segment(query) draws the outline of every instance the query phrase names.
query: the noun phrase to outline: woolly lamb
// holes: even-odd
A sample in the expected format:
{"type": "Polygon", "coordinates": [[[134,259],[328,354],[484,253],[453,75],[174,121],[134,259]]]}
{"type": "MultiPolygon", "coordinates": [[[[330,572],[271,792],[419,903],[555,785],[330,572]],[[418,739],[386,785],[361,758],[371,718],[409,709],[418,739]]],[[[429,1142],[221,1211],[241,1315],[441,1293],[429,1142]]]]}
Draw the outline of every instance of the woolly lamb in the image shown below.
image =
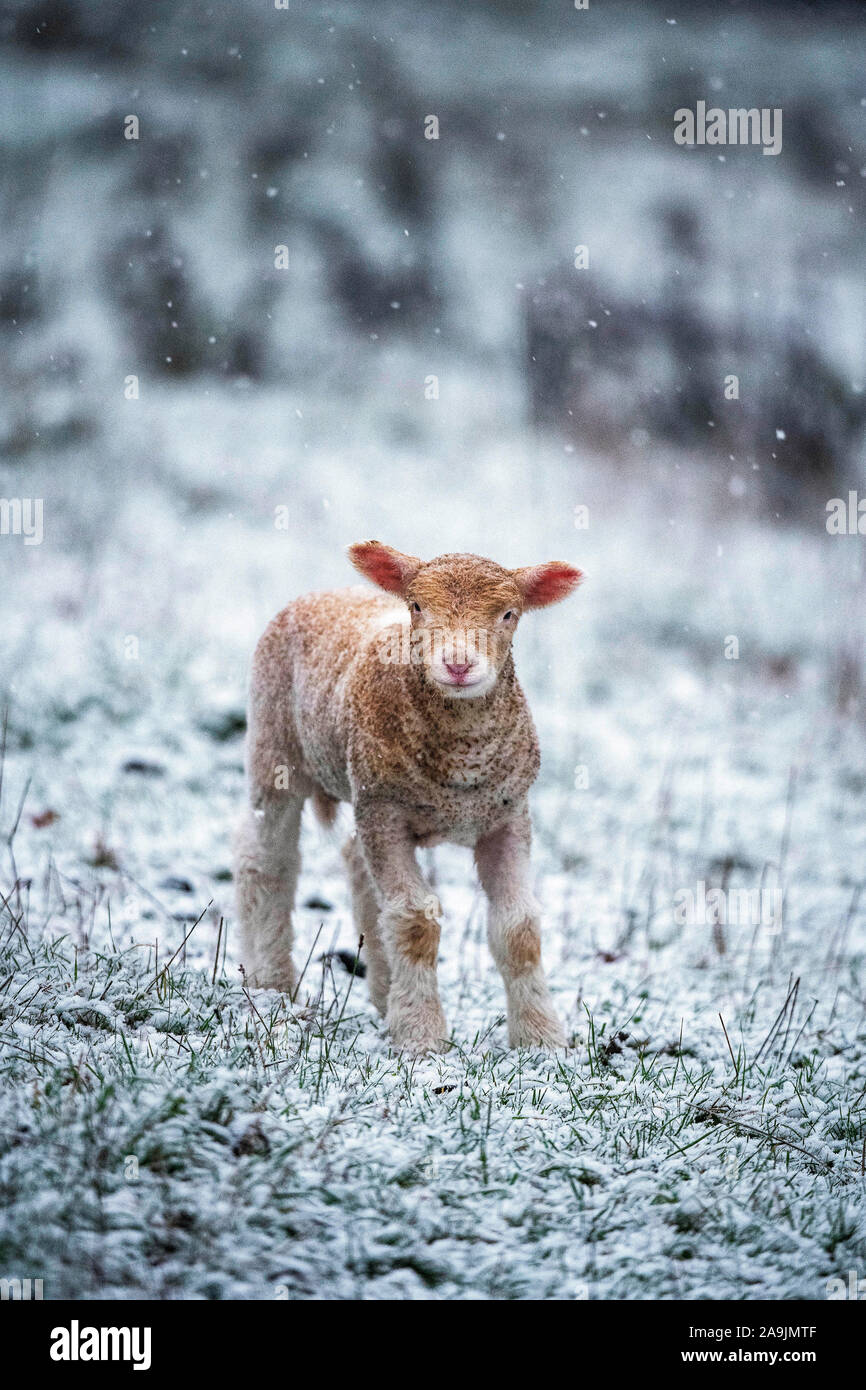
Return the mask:
{"type": "Polygon", "coordinates": [[[247,758],[250,807],[236,840],[236,878],[244,967],[251,984],[295,992],[292,917],[299,866],[299,836],[303,803],[310,797],[321,820],[332,824],[339,801],[352,804],[356,830],[344,849],[358,933],[363,935],[372,1000],[386,1019],[394,1047],[416,1052],[443,1049],[449,1036],[436,982],[441,908],[417,866],[415,848],[446,841],[473,848],[481,884],[489,900],[488,939],[506,988],[510,1045],[557,1047],[566,1044],[541,965],[539,910],[529,888],[530,820],[526,796],[539,768],[538,742],[530,712],[514,671],[510,644],[522,612],[560,601],[580,583],[581,572],[559,561],[510,570],[475,555],[447,554],[426,562],[370,540],[349,548],[352,564],[385,594],[359,587],[298,598],[269,623],[256,649],[251,680],[247,758]]]}

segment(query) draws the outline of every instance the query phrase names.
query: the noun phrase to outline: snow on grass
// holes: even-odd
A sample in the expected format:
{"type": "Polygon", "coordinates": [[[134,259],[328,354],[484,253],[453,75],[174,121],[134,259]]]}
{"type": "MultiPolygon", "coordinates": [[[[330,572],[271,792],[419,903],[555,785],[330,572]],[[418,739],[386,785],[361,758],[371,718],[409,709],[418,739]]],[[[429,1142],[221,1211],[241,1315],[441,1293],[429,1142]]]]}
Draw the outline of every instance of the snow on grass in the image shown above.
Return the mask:
{"type": "MultiPolygon", "coordinates": [[[[68,938],[29,947],[21,929],[12,928],[3,1014],[3,1266],[44,1277],[47,1297],[271,1298],[280,1297],[520,1298],[821,1297],[827,1277],[862,1261],[862,1117],[855,1112],[846,1076],[864,1053],[833,1025],[804,1047],[788,1011],[767,1042],[748,1015],[732,1061],[720,1029],[689,1042],[687,1017],[680,1037],[660,983],[633,993],[622,980],[598,985],[593,1011],[587,1007],[575,1050],[557,1057],[503,1051],[492,1029],[460,1034],[453,1055],[410,1063],[390,1055],[363,999],[361,983],[323,973],[318,1006],[297,1010],[275,993],[251,996],[223,970],[159,966],[147,949],[78,951],[68,938]]],[[[495,1023],[494,990],[474,990],[495,1023]]]]}

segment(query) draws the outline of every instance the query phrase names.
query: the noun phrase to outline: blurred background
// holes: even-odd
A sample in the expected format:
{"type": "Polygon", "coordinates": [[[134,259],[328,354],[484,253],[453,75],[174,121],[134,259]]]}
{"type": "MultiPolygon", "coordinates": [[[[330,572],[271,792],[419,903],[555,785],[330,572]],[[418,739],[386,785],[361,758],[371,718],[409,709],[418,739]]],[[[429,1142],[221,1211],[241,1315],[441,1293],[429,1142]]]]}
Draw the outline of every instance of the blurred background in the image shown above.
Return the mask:
{"type": "Polygon", "coordinates": [[[402,445],[445,428],[459,433],[468,452],[480,433],[529,424],[605,456],[650,453],[661,444],[699,456],[702,469],[767,492],[775,505],[796,510],[808,485],[839,486],[861,469],[864,419],[864,23],[859,6],[776,4],[529,6],[498,0],[422,7],[383,3],[276,4],[247,0],[225,7],[161,0],[144,8],[112,0],[6,0],[2,21],[4,165],[0,314],[7,399],[1,443],[10,484],[46,455],[61,470],[108,448],[152,453],[155,411],[165,431],[185,434],[192,413],[198,450],[264,400],[276,404],[267,435],[247,443],[302,451],[321,430],[296,415],[297,399],[324,398],[362,445],[371,430],[402,445]],[[682,149],[672,139],[674,109],[697,103],[783,109],[783,154],[769,159],[750,147],[682,149]],[[124,407],[124,378],[139,375],[142,407],[124,407]],[[724,399],[726,373],[740,377],[740,400],[724,399]],[[425,378],[439,377],[439,405],[425,402],[425,378]],[[575,246],[587,247],[588,268],[574,269],[575,246]],[[125,138],[127,116],[138,118],[138,138],[125,138]]]}

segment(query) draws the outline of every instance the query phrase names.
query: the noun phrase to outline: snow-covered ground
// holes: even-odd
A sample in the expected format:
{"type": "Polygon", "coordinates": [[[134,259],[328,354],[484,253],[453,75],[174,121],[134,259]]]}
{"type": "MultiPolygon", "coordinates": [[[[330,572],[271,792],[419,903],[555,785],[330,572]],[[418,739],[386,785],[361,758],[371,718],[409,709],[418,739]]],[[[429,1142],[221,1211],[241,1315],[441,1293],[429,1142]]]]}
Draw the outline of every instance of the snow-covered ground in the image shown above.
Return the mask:
{"type": "Polygon", "coordinates": [[[162,391],[140,423],[139,448],[159,430],[186,443],[145,478],[136,470],[86,499],[73,486],[48,517],[42,546],[2,545],[4,670],[12,669],[1,831],[18,826],[6,858],[3,993],[3,1272],[45,1278],[46,1296],[305,1297],[824,1297],[827,1278],[862,1266],[864,1255],[864,926],[858,892],[866,843],[866,760],[860,691],[850,689],[862,638],[861,541],[812,528],[774,531],[748,514],[747,502],[689,494],[675,464],[617,468],[485,423],[476,440],[444,426],[431,442],[354,449],[326,405],[254,393],[227,405],[162,391]],[[293,1012],[279,995],[245,996],[237,967],[228,834],[241,800],[244,667],[261,624],[294,592],[347,580],[346,543],[375,534],[422,555],[466,547],[514,564],[559,555],[580,563],[588,581],[570,603],[525,621],[517,658],[539,725],[545,761],[535,797],[537,891],[545,908],[546,961],[575,1045],[557,1058],[506,1051],[501,986],[484,944],[483,911],[466,851],[435,850],[428,861],[447,912],[440,966],[455,1048],[443,1058],[409,1063],[392,1056],[361,981],[318,958],[354,945],[338,842],[310,822],[305,834],[298,954],[313,1007],[293,1012]],[[676,904],[701,881],[711,887],[784,889],[782,927],[682,922],[676,904]],[[218,437],[225,464],[200,467],[218,437]],[[276,528],[274,509],[288,503],[290,529],[276,528]],[[579,506],[589,506],[588,530],[573,524],[579,506]],[[243,481],[227,467],[243,448],[243,481]]]}
{"type": "MultiPolygon", "coordinates": [[[[603,25],[515,64],[514,39],[486,7],[440,42],[454,60],[437,74],[429,20],[369,36],[355,6],[334,7],[334,38],[318,10],[295,47],[274,47],[263,9],[246,5],[248,84],[223,73],[235,21],[222,15],[200,39],[181,11],[135,54],[119,28],[115,66],[93,83],[88,51],[11,58],[2,50],[19,191],[8,245],[27,253],[40,306],[3,329],[9,395],[0,495],[44,499],[44,540],[0,535],[0,707],[8,706],[0,801],[0,1277],[43,1278],[46,1298],[825,1298],[828,1278],[866,1275],[866,902],[865,538],[828,535],[823,501],[805,497],[797,525],[767,508],[761,473],[776,440],[730,460],[641,435],[618,450],[530,433],[520,342],[522,292],[586,235],[630,294],[658,294],[649,210],[665,181],[723,223],[736,189],[744,237],[708,231],[761,280],[807,234],[834,254],[826,305],[813,326],[842,373],[851,369],[862,300],[844,293],[858,186],[801,189],[769,158],[732,176],[667,152],[644,163],[617,154],[629,117],[649,106],[667,56],[680,78],[701,51],[707,80],[757,51],[756,74],[772,73],[771,51],[735,16],[727,41],[633,12],[634,51],[603,25]],[[293,595],[351,581],[345,546],[371,536],[424,556],[467,549],[513,565],[567,558],[588,576],[574,598],[521,624],[516,663],[538,722],[544,764],[534,795],[536,891],[545,909],[545,961],[573,1046],[558,1056],[507,1051],[502,986],[485,946],[484,911],[468,852],[446,847],[423,856],[447,912],[439,965],[452,1051],[412,1063],[392,1054],[365,989],[331,953],[355,949],[337,833],[305,825],[296,957],[308,962],[299,1003],[242,987],[231,879],[230,830],[241,806],[245,673],[260,628],[293,595]],[[368,160],[379,128],[347,119],[351,53],[406,120],[440,108],[461,140],[428,152],[432,223],[383,206],[368,160]],[[142,236],[160,223],[183,253],[202,301],[179,317],[196,369],[166,375],[148,354],[146,299],[125,319],[110,295],[127,281],[115,244],[140,269],[142,236]],[[404,220],[433,289],[405,326],[359,329],[327,284],[329,234],[350,227],[387,280],[405,270],[404,220]],[[113,120],[136,106],[165,133],[174,119],[180,192],[110,143],[113,120]],[[714,922],[681,906],[720,889],[727,908],[763,888],[782,920],[714,922]],[[310,161],[273,172],[262,149],[308,118],[310,161]],[[290,287],[253,293],[281,240],[291,243],[290,287]],[[220,361],[243,325],[259,330],[262,367],[220,361]],[[266,190],[254,223],[240,180],[259,161],[266,190]],[[467,96],[475,68],[490,101],[467,96]],[[81,142],[107,130],[98,158],[81,142]],[[597,152],[572,162],[580,137],[597,152]]],[[[779,19],[789,85],[839,86],[841,111],[857,110],[856,50],[811,47],[779,19]]],[[[844,460],[855,488],[863,460],[844,460]]]]}

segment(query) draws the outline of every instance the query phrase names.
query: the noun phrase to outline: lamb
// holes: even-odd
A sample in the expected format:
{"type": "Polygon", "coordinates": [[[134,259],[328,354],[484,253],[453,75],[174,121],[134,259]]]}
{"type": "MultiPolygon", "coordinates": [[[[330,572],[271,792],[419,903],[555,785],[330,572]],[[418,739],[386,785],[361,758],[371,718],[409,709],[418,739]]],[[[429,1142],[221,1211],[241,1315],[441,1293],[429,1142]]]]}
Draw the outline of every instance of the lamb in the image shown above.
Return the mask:
{"type": "Polygon", "coordinates": [[[560,601],[581,582],[581,572],[560,560],[511,570],[472,554],[445,554],[427,562],[369,540],[348,550],[353,566],[382,592],[363,586],[299,597],[270,622],[254,652],[246,755],[250,806],[236,837],[235,872],[244,968],[250,984],[295,993],[298,979],[292,957],[292,915],[300,862],[298,847],[302,808],[309,797],[321,821],[332,824],[340,801],[353,807],[355,831],[344,849],[356,928],[363,938],[371,998],[386,1022],[394,1048],[416,1053],[441,1050],[449,1043],[437,982],[441,908],[416,863],[415,848],[445,841],[471,847],[488,904],[488,941],[506,988],[509,1045],[555,1048],[566,1044],[541,964],[539,909],[529,889],[530,822],[527,795],[540,767],[538,740],[526,700],[516,678],[510,644],[522,612],[560,601]]]}

